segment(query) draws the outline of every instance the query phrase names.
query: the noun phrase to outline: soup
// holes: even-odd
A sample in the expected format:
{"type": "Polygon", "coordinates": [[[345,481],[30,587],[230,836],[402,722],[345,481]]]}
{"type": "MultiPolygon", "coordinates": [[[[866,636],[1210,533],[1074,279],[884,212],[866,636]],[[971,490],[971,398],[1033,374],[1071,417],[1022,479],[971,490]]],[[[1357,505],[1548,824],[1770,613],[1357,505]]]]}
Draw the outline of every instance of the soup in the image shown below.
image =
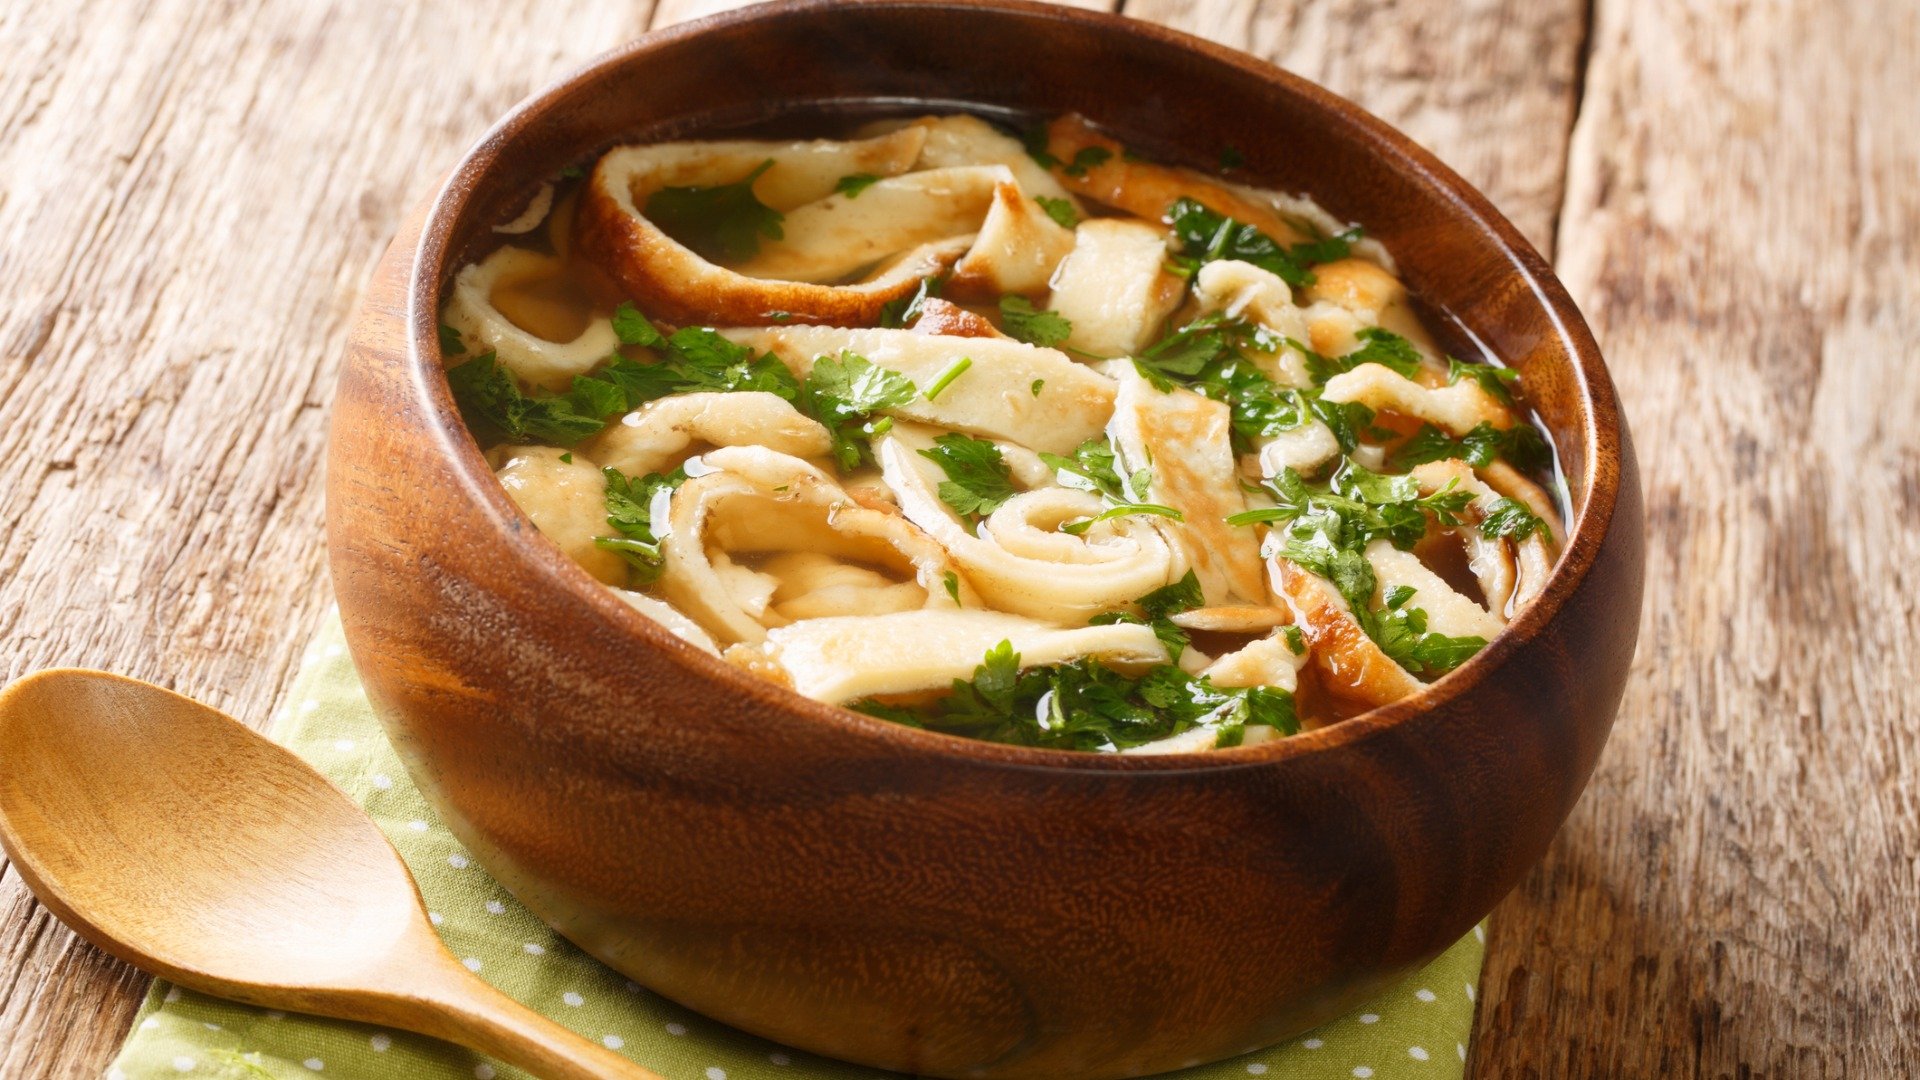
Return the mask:
{"type": "Polygon", "coordinates": [[[1039,747],[1130,753],[1202,751],[1281,738],[1405,697],[1469,660],[1542,590],[1564,534],[1547,442],[1525,411],[1516,373],[1489,357],[1465,362],[1443,351],[1398,279],[1390,252],[1307,200],[1140,158],[1077,115],[1017,135],[969,115],[887,120],[838,139],[694,141],[619,147],[554,177],[501,232],[506,243],[458,273],[444,301],[441,345],[455,397],[505,489],[541,532],[608,589],[691,645],[818,700],[946,734],[1039,747]]]}

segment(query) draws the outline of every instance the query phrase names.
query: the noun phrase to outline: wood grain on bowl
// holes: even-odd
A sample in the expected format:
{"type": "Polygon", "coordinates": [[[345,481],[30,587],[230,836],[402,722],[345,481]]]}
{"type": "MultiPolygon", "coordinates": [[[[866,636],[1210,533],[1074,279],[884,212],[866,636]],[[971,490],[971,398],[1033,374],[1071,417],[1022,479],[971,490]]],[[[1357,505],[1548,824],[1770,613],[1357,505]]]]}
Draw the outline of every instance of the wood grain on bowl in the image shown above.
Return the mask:
{"type": "Polygon", "coordinates": [[[351,646],[375,706],[421,787],[486,866],[535,911],[615,968],[714,1018],[808,1049],[875,1065],[946,1076],[1097,1078],[1153,1072],[1274,1042],[1344,1011],[1438,953],[1486,913],[1540,855],[1577,797],[1606,739],[1634,645],[1642,571],[1641,505],[1631,445],[1597,348],[1545,263],[1481,197],[1417,147],[1351,105],[1262,63],[1143,24],[1028,4],[777,4],[642,40],[523,105],[482,142],[394,241],[360,310],[336,404],[327,493],[334,577],[351,646]],[[960,101],[1039,114],[1082,111],[1153,156],[1209,164],[1229,144],[1264,183],[1308,194],[1387,244],[1412,290],[1520,370],[1566,470],[1576,523],[1547,593],[1468,666],[1413,698],[1293,740],[1199,757],[1080,756],[950,740],[824,707],[725,667],[627,609],[538,535],[500,491],[452,405],[434,348],[437,299],[448,277],[548,171],[614,141],[854,108],[875,100],[960,101]]]}

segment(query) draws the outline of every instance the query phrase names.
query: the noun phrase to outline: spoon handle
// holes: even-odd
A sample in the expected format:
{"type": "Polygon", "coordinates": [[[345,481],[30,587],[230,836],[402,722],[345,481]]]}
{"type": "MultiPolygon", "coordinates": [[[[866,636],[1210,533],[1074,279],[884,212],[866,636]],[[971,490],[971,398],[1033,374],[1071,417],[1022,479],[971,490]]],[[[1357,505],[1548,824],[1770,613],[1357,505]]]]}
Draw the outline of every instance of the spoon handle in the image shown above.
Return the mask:
{"type": "Polygon", "coordinates": [[[524,1070],[542,1080],[664,1080],[658,1075],[525,1007],[461,967],[451,964],[434,966],[424,978],[416,971],[414,992],[387,1004],[395,1011],[384,1022],[471,1048],[524,1070]]]}

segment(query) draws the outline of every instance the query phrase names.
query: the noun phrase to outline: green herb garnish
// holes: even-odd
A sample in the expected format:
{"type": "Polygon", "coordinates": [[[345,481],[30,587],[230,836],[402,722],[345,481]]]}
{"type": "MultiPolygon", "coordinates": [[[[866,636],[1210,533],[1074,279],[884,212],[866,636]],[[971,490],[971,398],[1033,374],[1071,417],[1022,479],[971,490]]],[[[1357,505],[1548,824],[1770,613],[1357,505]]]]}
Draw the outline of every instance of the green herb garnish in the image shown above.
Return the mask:
{"type": "Polygon", "coordinates": [[[924,392],[924,396],[927,401],[933,401],[940,393],[972,366],[972,360],[967,357],[961,357],[952,363],[937,376],[935,380],[924,392]]]}
{"type": "Polygon", "coordinates": [[[836,182],[835,192],[846,195],[849,200],[856,198],[866,189],[879,181],[880,177],[872,174],[862,173],[843,176],[836,182]]]}
{"type": "Polygon", "coordinates": [[[450,386],[471,427],[510,441],[538,440],[568,447],[600,431],[610,416],[630,411],[651,400],[684,392],[763,391],[793,402],[799,397],[800,383],[777,357],[733,342],[710,328],[684,327],[665,337],[632,305],[624,302],[613,315],[613,327],[624,345],[640,345],[654,350],[659,359],[647,363],[614,353],[595,372],[576,377],[565,394],[525,393],[490,352],[447,371],[450,386]]]}
{"type": "Polygon", "coordinates": [[[1123,477],[1117,470],[1115,452],[1104,438],[1096,437],[1082,444],[1069,457],[1042,452],[1038,455],[1046,464],[1055,469],[1058,482],[1064,486],[1101,495],[1105,510],[1092,518],[1062,524],[1061,531],[1074,535],[1082,535],[1095,523],[1133,514],[1144,514],[1165,517],[1175,521],[1184,521],[1184,515],[1174,508],[1144,501],[1152,479],[1151,470],[1143,468],[1123,477]]]}
{"type": "Polygon", "coordinates": [[[1358,349],[1337,357],[1327,357],[1305,349],[1308,371],[1316,384],[1323,384],[1333,377],[1368,363],[1380,364],[1404,377],[1411,378],[1418,373],[1422,365],[1420,354],[1407,338],[1376,327],[1369,327],[1357,331],[1356,336],[1362,343],[1358,349]]]}
{"type": "Polygon", "coordinates": [[[1057,313],[1036,309],[1026,297],[1015,295],[1001,297],[999,305],[1003,329],[1011,336],[1023,342],[1043,347],[1054,347],[1065,341],[1072,333],[1071,323],[1057,313]]]}
{"type": "Polygon", "coordinates": [[[919,316],[927,299],[939,296],[943,281],[939,276],[922,278],[914,292],[909,296],[890,301],[882,306],[878,322],[882,328],[904,328],[910,326],[919,316]]]}
{"type": "Polygon", "coordinates": [[[618,553],[626,562],[630,587],[638,588],[654,584],[663,571],[663,556],[654,530],[653,515],[656,501],[662,492],[671,492],[687,479],[684,469],[677,468],[668,474],[649,474],[635,479],[609,467],[602,470],[606,482],[605,505],[608,523],[619,535],[595,538],[596,546],[618,553]]]}
{"type": "Polygon", "coordinates": [[[1315,279],[1308,267],[1348,257],[1351,241],[1359,236],[1357,229],[1334,237],[1284,247],[1258,228],[1210,210],[1196,200],[1182,197],[1169,206],[1166,217],[1180,245],[1176,266],[1188,276],[1206,262],[1228,259],[1247,262],[1272,272],[1294,287],[1311,285],[1315,279]]]}
{"type": "Polygon", "coordinates": [[[931,729],[996,742],[1060,749],[1114,751],[1161,739],[1200,726],[1217,729],[1215,746],[1238,745],[1246,726],[1268,726],[1288,736],[1299,731],[1292,694],[1273,687],[1220,688],[1204,677],[1191,676],[1172,664],[1157,665],[1133,677],[1091,660],[1021,670],[1019,655],[1007,640],[988,650],[970,680],[954,680],[951,695],[926,710],[915,711],[873,702],[857,703],[854,707],[866,713],[931,729]]]}
{"type": "Polygon", "coordinates": [[[832,438],[835,462],[842,471],[850,471],[871,458],[870,439],[884,433],[892,425],[889,417],[872,418],[874,413],[908,404],[918,392],[911,380],[899,372],[876,366],[860,355],[844,350],[838,357],[818,356],[799,395],[800,408],[827,428],[832,438]]]}
{"type": "Polygon", "coordinates": [[[1180,385],[1229,405],[1235,450],[1250,453],[1258,442],[1317,420],[1329,427],[1344,452],[1353,452],[1363,435],[1373,434],[1374,411],[1362,404],[1325,401],[1318,387],[1296,389],[1276,385],[1246,353],[1271,353],[1285,346],[1302,352],[1311,366],[1317,358],[1308,347],[1243,320],[1212,312],[1194,320],[1149,347],[1135,361],[1136,369],[1163,392],[1180,385]]]}
{"type": "Polygon", "coordinates": [[[1394,451],[1390,459],[1395,468],[1405,469],[1433,461],[1459,459],[1476,468],[1484,468],[1500,458],[1524,472],[1537,472],[1551,464],[1551,449],[1537,428],[1523,422],[1506,429],[1498,429],[1483,421],[1457,440],[1433,425],[1425,424],[1394,451]]]}
{"type": "Polygon", "coordinates": [[[1385,595],[1383,609],[1376,611],[1357,608],[1355,614],[1362,627],[1386,655],[1412,674],[1436,678],[1454,669],[1485,647],[1487,639],[1477,636],[1452,637],[1427,630],[1427,613],[1422,609],[1405,607],[1416,591],[1411,587],[1399,586],[1385,595]]]}
{"type": "Polygon", "coordinates": [[[1076,152],[1072,161],[1066,164],[1062,170],[1066,175],[1077,178],[1084,177],[1090,169],[1100,166],[1113,157],[1113,151],[1101,146],[1086,146],[1076,152]]]}
{"type": "Polygon", "coordinates": [[[1469,362],[1449,357],[1449,385],[1459,382],[1463,378],[1470,378],[1479,384],[1483,391],[1503,403],[1511,405],[1513,401],[1510,385],[1518,382],[1519,373],[1515,370],[1490,364],[1469,362]]]}
{"type": "Polygon", "coordinates": [[[631,302],[623,301],[616,309],[609,321],[621,344],[655,347],[662,345],[665,339],[645,316],[631,302]]]}
{"type": "Polygon", "coordinates": [[[1182,579],[1149,592],[1133,602],[1140,610],[1139,615],[1129,611],[1106,612],[1095,616],[1090,620],[1090,625],[1122,623],[1140,623],[1150,626],[1157,637],[1167,649],[1172,660],[1177,663],[1190,641],[1186,631],[1172,622],[1169,616],[1204,606],[1205,599],[1195,573],[1190,569],[1182,579]]]}
{"type": "Polygon", "coordinates": [[[1045,124],[1040,124],[1024,130],[1020,133],[1019,138],[1028,156],[1042,168],[1051,169],[1060,164],[1060,160],[1049,151],[1049,135],[1045,124]]]}
{"type": "Polygon", "coordinates": [[[1274,523],[1281,556],[1332,583],[1349,606],[1357,622],[1390,658],[1415,675],[1436,675],[1452,669],[1486,643],[1479,637],[1454,638],[1427,632],[1425,611],[1404,606],[1412,591],[1393,590],[1381,612],[1370,608],[1378,580],[1363,550],[1374,539],[1384,539],[1403,550],[1411,549],[1426,533],[1429,516],[1445,525],[1458,525],[1473,493],[1457,489],[1452,481],[1441,490],[1422,496],[1413,477],[1376,474],[1346,459],[1326,487],[1311,486],[1290,468],[1266,485],[1278,505],[1231,516],[1232,524],[1274,523]]]}
{"type": "Polygon", "coordinates": [[[1078,223],[1080,218],[1072,203],[1068,199],[1039,195],[1034,198],[1049,218],[1064,228],[1073,229],[1078,223]]]}
{"type": "Polygon", "coordinates": [[[992,442],[958,433],[948,433],[937,437],[932,448],[918,450],[919,454],[939,465],[948,478],[938,486],[938,495],[944,502],[962,516],[990,514],[1018,492],[1001,452],[992,442]]]}
{"type": "Polygon", "coordinates": [[[758,252],[762,239],[782,240],[784,215],[761,202],[753,191],[753,183],[775,164],[768,158],[740,181],[726,185],[666,187],[650,196],[645,205],[645,216],[654,224],[704,257],[735,261],[749,259],[758,252]]]}
{"type": "Polygon", "coordinates": [[[498,363],[491,351],[446,371],[449,385],[467,423],[486,441],[493,436],[510,441],[538,441],[569,447],[601,431],[608,417],[623,410],[627,400],[618,388],[592,376],[575,377],[571,390],[563,394],[524,393],[511,373],[498,363]]]}
{"type": "Polygon", "coordinates": [[[1305,636],[1299,625],[1289,624],[1281,627],[1282,637],[1289,651],[1298,656],[1305,656],[1308,647],[1305,636]]]}
{"type": "Polygon", "coordinates": [[[1491,504],[1479,525],[1479,531],[1488,538],[1509,538],[1517,543],[1538,534],[1551,539],[1551,531],[1546,522],[1523,503],[1510,497],[1500,497],[1491,504]]]}

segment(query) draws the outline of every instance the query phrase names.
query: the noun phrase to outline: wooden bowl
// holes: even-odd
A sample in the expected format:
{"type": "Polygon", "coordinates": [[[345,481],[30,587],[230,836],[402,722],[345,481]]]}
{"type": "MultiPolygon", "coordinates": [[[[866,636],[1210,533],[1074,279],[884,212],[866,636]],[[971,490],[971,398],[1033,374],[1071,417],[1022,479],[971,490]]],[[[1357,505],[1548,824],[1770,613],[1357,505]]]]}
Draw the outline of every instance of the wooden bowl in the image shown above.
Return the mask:
{"type": "Polygon", "coordinates": [[[391,245],[359,314],[335,408],[327,497],[333,577],[353,654],[374,705],[421,788],[483,865],[542,918],[614,968],[701,1013],[796,1047],[877,1066],[951,1077],[1107,1078],[1149,1073],[1259,1049],[1341,1014],[1430,960],[1480,920],[1542,854],[1579,794],[1608,735],[1634,648],[1642,585],[1642,509],[1630,440],[1596,343],[1546,263],[1487,201],[1429,154],[1347,101],[1245,55],[1141,22],[1028,3],[801,3],[750,8],[644,37],[531,98],[486,135],[391,245]],[[672,137],[793,117],[800,127],[874,106],[1083,112],[1151,156],[1209,167],[1230,144],[1261,183],[1308,194],[1385,242],[1444,333],[1476,337],[1516,367],[1558,446],[1574,511],[1569,543],[1546,593],[1475,659],[1420,695],[1327,728],[1265,745],[1193,756],[1103,756],[990,745],[909,729],[816,703],[727,667],[636,614],[563,557],[509,501],[460,421],[436,357],[436,301],[448,279],[554,168],[621,139],[672,137]]]}

